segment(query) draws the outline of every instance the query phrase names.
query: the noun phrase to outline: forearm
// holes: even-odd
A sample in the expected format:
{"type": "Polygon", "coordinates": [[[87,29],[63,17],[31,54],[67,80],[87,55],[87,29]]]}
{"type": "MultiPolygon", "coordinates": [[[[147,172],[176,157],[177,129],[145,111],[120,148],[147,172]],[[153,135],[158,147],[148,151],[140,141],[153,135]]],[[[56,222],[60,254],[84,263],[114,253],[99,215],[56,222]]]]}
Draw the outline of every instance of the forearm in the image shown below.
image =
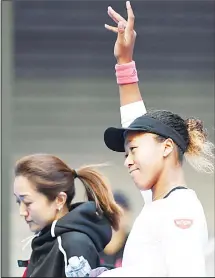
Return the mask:
{"type": "MultiPolygon", "coordinates": [[[[127,127],[138,117],[145,114],[147,112],[146,109],[145,105],[140,92],[138,83],[133,83],[131,84],[123,85],[119,85],[120,105],[120,111],[121,123],[122,127],[127,127]]],[[[151,189],[146,191],[142,191],[141,193],[145,203],[151,202],[152,200],[152,193],[151,189]]]]}
{"type": "Polygon", "coordinates": [[[138,83],[133,83],[131,84],[123,85],[119,85],[120,105],[120,107],[121,123],[123,127],[127,127],[133,120],[142,115],[146,113],[146,109],[139,89],[138,83]]]}
{"type": "Polygon", "coordinates": [[[119,85],[120,104],[120,106],[122,106],[136,102],[143,101],[142,97],[140,92],[138,83],[131,83],[133,84],[119,85]]]}
{"type": "MultiPolygon", "coordinates": [[[[146,109],[140,92],[138,81],[138,77],[133,79],[137,80],[136,82],[132,82],[133,77],[129,77],[129,84],[124,84],[123,85],[118,81],[122,81],[119,78],[121,72],[119,72],[124,70],[124,74],[127,74],[126,70],[135,71],[137,76],[136,68],[135,67],[135,63],[125,63],[123,64],[118,62],[118,66],[114,67],[116,68],[117,82],[119,85],[120,108],[121,121],[122,127],[126,127],[131,124],[134,120],[140,116],[141,116],[146,113],[146,109]]],[[[124,80],[127,82],[128,83],[128,80],[124,80]]]]}

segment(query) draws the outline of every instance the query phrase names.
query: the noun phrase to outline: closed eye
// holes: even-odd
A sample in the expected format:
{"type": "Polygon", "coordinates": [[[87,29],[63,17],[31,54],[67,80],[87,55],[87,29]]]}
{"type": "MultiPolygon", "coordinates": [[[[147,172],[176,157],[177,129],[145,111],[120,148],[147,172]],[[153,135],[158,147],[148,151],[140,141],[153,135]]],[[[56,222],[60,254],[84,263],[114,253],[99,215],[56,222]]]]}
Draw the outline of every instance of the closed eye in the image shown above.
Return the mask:
{"type": "Polygon", "coordinates": [[[28,206],[32,204],[31,202],[25,202],[25,205],[28,206]]]}
{"type": "MultiPolygon", "coordinates": [[[[26,206],[30,206],[32,203],[33,202],[23,202],[26,206]]],[[[16,202],[19,206],[21,202],[21,201],[17,199],[16,202]]]]}

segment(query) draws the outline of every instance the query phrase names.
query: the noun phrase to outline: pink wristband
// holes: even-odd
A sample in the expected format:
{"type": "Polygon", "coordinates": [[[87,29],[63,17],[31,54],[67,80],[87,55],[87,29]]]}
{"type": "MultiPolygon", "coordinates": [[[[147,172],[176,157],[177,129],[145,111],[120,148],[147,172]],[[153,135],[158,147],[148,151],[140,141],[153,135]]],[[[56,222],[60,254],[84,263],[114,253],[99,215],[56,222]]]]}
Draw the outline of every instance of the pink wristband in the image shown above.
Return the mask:
{"type": "Polygon", "coordinates": [[[116,72],[117,84],[121,85],[135,83],[139,81],[138,78],[135,62],[136,61],[132,61],[132,62],[124,64],[118,65],[120,64],[116,64],[115,67],[116,72]]]}

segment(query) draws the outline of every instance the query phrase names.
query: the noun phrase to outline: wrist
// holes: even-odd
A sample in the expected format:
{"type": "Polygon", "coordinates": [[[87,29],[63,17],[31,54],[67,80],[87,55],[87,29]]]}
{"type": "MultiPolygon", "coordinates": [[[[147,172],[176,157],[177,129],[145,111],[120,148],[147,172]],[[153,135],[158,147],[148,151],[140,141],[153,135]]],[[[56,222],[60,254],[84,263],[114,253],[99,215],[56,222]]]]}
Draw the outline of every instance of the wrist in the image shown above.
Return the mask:
{"type": "Polygon", "coordinates": [[[120,59],[115,59],[117,60],[117,64],[120,65],[126,64],[131,62],[134,60],[131,58],[124,59],[118,58],[120,59]]]}
{"type": "Polygon", "coordinates": [[[122,85],[136,83],[138,82],[138,76],[136,68],[135,61],[131,61],[130,63],[120,64],[116,64],[115,67],[117,83],[118,85],[122,85]]]}

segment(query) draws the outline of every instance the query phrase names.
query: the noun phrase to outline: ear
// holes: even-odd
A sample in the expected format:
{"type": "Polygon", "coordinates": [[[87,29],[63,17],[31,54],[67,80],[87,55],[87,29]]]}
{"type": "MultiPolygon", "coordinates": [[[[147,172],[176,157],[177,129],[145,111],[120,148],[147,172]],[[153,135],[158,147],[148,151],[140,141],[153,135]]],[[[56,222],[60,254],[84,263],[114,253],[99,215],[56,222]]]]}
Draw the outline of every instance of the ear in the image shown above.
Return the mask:
{"type": "Polygon", "coordinates": [[[55,201],[56,203],[57,209],[60,211],[64,206],[66,202],[67,198],[67,194],[64,192],[60,192],[57,196],[55,201]]]}
{"type": "Polygon", "coordinates": [[[172,139],[171,138],[167,138],[163,143],[164,143],[164,148],[163,157],[166,157],[171,154],[174,148],[174,143],[172,139]]]}

